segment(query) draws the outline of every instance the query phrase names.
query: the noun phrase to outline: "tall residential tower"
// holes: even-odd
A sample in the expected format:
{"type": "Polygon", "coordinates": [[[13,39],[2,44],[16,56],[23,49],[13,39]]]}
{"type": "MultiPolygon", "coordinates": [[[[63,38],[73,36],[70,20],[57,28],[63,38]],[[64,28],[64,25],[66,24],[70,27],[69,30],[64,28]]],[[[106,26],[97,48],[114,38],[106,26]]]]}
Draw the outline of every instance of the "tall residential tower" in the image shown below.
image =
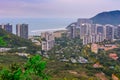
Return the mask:
{"type": "Polygon", "coordinates": [[[81,19],[78,19],[77,23],[77,27],[80,27],[80,39],[83,39],[84,37],[84,36],[92,34],[91,33],[92,21],[93,20],[87,19],[83,19],[85,18],[81,19]]]}
{"type": "Polygon", "coordinates": [[[109,24],[105,25],[105,39],[108,40],[113,40],[114,38],[114,27],[115,26],[109,24]]]}
{"type": "Polygon", "coordinates": [[[1,24],[0,27],[1,28],[10,33],[12,33],[12,25],[8,23],[9,24],[1,24]]]}
{"type": "Polygon", "coordinates": [[[67,36],[71,38],[73,38],[77,37],[76,28],[76,22],[75,22],[73,23],[72,23],[68,26],[66,27],[67,31],[67,36]]]}
{"type": "Polygon", "coordinates": [[[17,24],[16,27],[16,35],[22,38],[28,39],[28,24],[17,24]]]}

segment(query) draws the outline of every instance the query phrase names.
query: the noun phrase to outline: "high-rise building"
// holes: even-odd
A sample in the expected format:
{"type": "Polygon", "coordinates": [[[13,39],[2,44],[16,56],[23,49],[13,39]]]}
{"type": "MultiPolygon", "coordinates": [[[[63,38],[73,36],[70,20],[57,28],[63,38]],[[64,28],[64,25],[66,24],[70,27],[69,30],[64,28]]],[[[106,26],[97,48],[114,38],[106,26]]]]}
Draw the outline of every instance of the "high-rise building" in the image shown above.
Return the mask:
{"type": "Polygon", "coordinates": [[[97,34],[102,33],[100,34],[104,34],[104,29],[103,25],[97,24],[96,23],[97,33],[97,34]]]}
{"type": "Polygon", "coordinates": [[[100,33],[96,35],[96,42],[100,42],[104,41],[104,38],[102,33],[100,33]]]}
{"type": "Polygon", "coordinates": [[[92,28],[91,30],[92,24],[92,20],[88,19],[83,19],[85,18],[81,19],[78,19],[77,23],[77,27],[80,27],[80,39],[84,39],[82,38],[86,35],[90,35],[92,32],[91,33],[92,28]]]}
{"type": "Polygon", "coordinates": [[[83,23],[80,27],[80,39],[84,39],[82,38],[86,35],[91,35],[91,27],[92,25],[88,23],[83,23]]]}
{"type": "Polygon", "coordinates": [[[105,39],[108,40],[113,40],[114,38],[114,26],[112,25],[107,24],[106,26],[105,24],[105,39]]]}
{"type": "Polygon", "coordinates": [[[76,23],[71,23],[70,25],[66,27],[67,31],[67,36],[71,38],[73,38],[77,37],[77,35],[76,24],[78,23],[74,22],[76,23]]]}
{"type": "Polygon", "coordinates": [[[118,29],[114,32],[117,32],[116,35],[119,40],[120,38],[120,25],[118,25],[117,28],[118,29]]]}
{"type": "Polygon", "coordinates": [[[54,38],[54,36],[52,32],[43,32],[42,34],[41,32],[42,44],[42,50],[47,51],[53,48],[54,46],[54,41],[55,43],[54,38]]]}
{"type": "Polygon", "coordinates": [[[1,28],[10,33],[12,33],[12,25],[8,23],[9,24],[1,24],[0,27],[1,28]]]}
{"type": "Polygon", "coordinates": [[[80,26],[81,28],[81,34],[84,33],[83,36],[83,45],[90,43],[93,43],[100,42],[104,41],[105,37],[104,36],[104,27],[102,25],[96,24],[88,24],[90,25],[83,24],[87,26],[80,26]],[[86,32],[85,33],[85,31],[86,31],[86,32]]]}
{"type": "Polygon", "coordinates": [[[91,36],[87,35],[83,36],[83,45],[85,45],[89,43],[91,43],[91,36]]]}
{"type": "Polygon", "coordinates": [[[93,24],[93,21],[89,19],[85,18],[79,18],[77,21],[77,26],[81,26],[81,25],[86,23],[93,24]]]}
{"type": "Polygon", "coordinates": [[[90,34],[91,39],[91,43],[95,43],[96,41],[96,34],[92,34],[91,36],[90,34]]]}
{"type": "Polygon", "coordinates": [[[0,28],[4,29],[4,24],[2,24],[1,23],[0,28]]]}
{"type": "Polygon", "coordinates": [[[96,34],[97,33],[96,29],[96,27],[97,29],[96,24],[92,24],[91,29],[90,27],[91,31],[91,34],[96,34]]]}
{"type": "Polygon", "coordinates": [[[102,42],[104,40],[101,34],[101,33],[98,34],[86,35],[83,37],[83,45],[85,45],[91,43],[102,42]]]}
{"type": "Polygon", "coordinates": [[[104,40],[105,38],[105,30],[103,25],[97,24],[96,25],[96,33],[98,37],[97,42],[100,42],[104,40]]]}
{"type": "Polygon", "coordinates": [[[22,38],[28,39],[28,24],[17,24],[16,27],[16,35],[22,38]]]}

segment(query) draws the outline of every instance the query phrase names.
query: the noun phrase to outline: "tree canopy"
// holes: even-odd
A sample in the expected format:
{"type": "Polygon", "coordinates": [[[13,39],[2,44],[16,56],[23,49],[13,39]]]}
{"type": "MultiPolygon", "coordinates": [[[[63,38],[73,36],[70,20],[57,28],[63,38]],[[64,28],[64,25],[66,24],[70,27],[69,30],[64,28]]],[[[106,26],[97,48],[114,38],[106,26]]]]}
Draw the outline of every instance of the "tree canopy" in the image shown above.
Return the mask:
{"type": "Polygon", "coordinates": [[[34,56],[29,59],[28,60],[24,65],[19,65],[15,63],[16,64],[9,65],[11,66],[7,69],[2,69],[0,72],[0,80],[34,80],[35,77],[37,80],[39,79],[42,80],[40,79],[45,80],[49,80],[48,77],[44,72],[44,70],[46,66],[46,62],[41,60],[43,59],[38,55],[36,55],[34,56]]]}

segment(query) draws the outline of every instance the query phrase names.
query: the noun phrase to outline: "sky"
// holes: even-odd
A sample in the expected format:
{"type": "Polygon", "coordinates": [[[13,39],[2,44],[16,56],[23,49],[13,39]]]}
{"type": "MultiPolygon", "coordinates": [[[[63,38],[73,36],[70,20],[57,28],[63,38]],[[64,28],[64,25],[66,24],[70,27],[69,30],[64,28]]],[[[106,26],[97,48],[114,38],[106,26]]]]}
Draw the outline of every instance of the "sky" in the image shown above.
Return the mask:
{"type": "Polygon", "coordinates": [[[94,16],[98,13],[105,11],[120,10],[120,0],[0,0],[0,18],[89,18],[94,16]]]}

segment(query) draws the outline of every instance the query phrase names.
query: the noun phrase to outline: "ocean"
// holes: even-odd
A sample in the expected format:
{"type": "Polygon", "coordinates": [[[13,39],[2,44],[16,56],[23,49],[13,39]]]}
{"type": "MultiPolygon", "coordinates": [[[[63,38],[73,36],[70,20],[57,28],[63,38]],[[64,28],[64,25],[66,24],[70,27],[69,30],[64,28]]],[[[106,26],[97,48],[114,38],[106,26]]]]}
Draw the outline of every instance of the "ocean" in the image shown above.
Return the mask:
{"type": "Polygon", "coordinates": [[[3,24],[1,23],[5,24],[9,23],[13,25],[13,33],[16,34],[16,24],[23,24],[24,23],[29,25],[29,35],[38,35],[41,33],[39,32],[46,31],[50,31],[55,30],[59,29],[57,30],[64,29],[71,23],[74,22],[78,21],[76,20],[78,19],[68,18],[1,18],[0,20],[0,24],[3,24]]]}

